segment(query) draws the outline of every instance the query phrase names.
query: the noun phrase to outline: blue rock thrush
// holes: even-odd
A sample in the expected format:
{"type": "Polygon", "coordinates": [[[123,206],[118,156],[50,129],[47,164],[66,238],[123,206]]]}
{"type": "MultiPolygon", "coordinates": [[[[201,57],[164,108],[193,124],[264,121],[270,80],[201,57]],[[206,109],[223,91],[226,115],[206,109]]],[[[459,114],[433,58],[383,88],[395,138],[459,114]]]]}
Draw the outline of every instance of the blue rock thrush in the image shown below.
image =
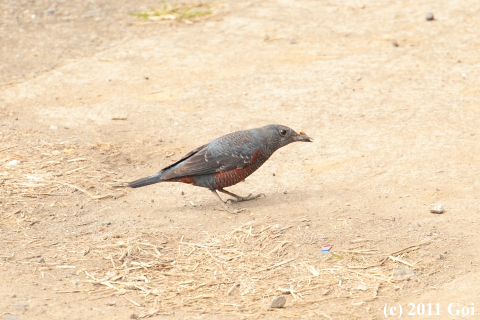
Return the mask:
{"type": "Polygon", "coordinates": [[[304,142],[312,142],[312,139],[302,132],[298,133],[285,126],[273,124],[253,129],[234,132],[218,138],[190,152],[177,162],[163,169],[159,173],[129,183],[127,187],[136,188],[161,182],[181,182],[207,188],[221,201],[227,211],[232,212],[216,191],[227,194],[235,198],[232,202],[246,201],[256,199],[264,194],[260,194],[253,196],[242,197],[223,189],[234,185],[243,180],[258,169],[276,150],[293,142],[299,141],[304,142]]]}

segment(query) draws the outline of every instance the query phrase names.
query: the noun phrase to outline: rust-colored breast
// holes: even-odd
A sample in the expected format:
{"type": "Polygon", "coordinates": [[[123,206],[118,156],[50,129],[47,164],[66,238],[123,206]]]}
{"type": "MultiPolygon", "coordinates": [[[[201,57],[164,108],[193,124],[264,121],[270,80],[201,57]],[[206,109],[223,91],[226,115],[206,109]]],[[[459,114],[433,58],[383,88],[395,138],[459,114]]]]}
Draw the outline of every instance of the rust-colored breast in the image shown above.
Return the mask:
{"type": "Polygon", "coordinates": [[[238,168],[222,172],[218,172],[214,174],[215,184],[216,189],[219,189],[234,185],[242,181],[252,173],[258,169],[263,163],[265,161],[259,161],[259,157],[260,149],[254,155],[249,163],[246,167],[238,169],[238,168]]]}

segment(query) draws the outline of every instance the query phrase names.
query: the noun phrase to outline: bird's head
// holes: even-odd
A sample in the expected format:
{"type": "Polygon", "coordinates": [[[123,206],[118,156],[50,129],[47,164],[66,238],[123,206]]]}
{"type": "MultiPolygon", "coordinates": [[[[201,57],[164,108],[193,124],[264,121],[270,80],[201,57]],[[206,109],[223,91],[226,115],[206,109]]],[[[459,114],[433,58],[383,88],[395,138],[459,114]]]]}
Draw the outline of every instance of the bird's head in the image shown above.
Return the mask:
{"type": "Polygon", "coordinates": [[[269,143],[275,143],[278,148],[282,147],[296,141],[305,142],[313,142],[313,139],[308,136],[302,131],[298,133],[292,129],[288,127],[281,125],[269,125],[268,128],[270,139],[269,143]]]}

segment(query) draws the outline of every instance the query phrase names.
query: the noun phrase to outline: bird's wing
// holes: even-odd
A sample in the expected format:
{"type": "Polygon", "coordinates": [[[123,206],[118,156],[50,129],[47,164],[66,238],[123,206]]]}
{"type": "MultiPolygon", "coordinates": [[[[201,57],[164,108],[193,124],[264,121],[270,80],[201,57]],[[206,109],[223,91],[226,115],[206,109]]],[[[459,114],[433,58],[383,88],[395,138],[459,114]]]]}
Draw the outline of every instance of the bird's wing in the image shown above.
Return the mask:
{"type": "Polygon", "coordinates": [[[166,172],[170,169],[176,166],[182,162],[196,154],[200,151],[208,146],[208,144],[206,144],[193,150],[188,153],[181,158],[181,159],[174,163],[162,169],[160,172],[166,172]]]}
{"type": "Polygon", "coordinates": [[[175,178],[200,175],[211,174],[228,171],[236,168],[241,169],[253,163],[258,155],[260,148],[251,136],[248,134],[236,132],[234,135],[230,134],[215,140],[208,144],[196,149],[185,156],[180,160],[174,164],[164,169],[165,173],[162,177],[163,181],[175,178]]]}

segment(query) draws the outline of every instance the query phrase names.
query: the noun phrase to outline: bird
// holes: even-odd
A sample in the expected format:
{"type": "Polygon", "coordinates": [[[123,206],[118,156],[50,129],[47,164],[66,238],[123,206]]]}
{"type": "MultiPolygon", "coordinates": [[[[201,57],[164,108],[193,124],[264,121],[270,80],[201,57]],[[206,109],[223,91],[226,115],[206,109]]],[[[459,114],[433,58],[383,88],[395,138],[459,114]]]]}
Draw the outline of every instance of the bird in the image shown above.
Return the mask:
{"type": "Polygon", "coordinates": [[[276,124],[272,124],[252,129],[233,132],[220,137],[189,152],[178,161],[164,168],[157,173],[128,183],[127,187],[136,188],[163,182],[180,182],[209,189],[220,201],[227,212],[238,213],[238,210],[233,210],[227,206],[229,200],[233,203],[255,199],[266,195],[262,194],[250,195],[243,197],[223,189],[243,181],[265,163],[276,150],[294,142],[312,142],[313,140],[302,131],[298,133],[286,126],[276,124]],[[222,200],[217,191],[224,193],[234,198],[226,201],[222,200]]]}

